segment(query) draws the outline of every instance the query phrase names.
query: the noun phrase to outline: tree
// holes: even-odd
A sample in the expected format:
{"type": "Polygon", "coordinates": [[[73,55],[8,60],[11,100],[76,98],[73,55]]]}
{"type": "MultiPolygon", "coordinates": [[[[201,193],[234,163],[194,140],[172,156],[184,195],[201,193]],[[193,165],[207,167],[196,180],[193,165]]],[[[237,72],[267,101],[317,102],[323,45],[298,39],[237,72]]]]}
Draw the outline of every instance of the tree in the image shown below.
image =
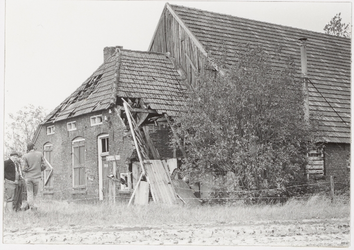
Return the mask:
{"type": "Polygon", "coordinates": [[[182,112],[174,121],[174,127],[178,134],[183,139],[187,156],[185,167],[185,172],[190,174],[191,182],[201,181],[205,175],[224,176],[231,174],[233,181],[222,183],[227,186],[227,190],[249,190],[284,186],[298,176],[304,176],[304,168],[306,164],[306,153],[312,139],[311,127],[304,117],[302,83],[296,76],[292,60],[288,58],[283,64],[284,68],[272,67],[272,61],[280,57],[275,54],[271,55],[260,47],[254,48],[246,47],[244,52],[236,55],[238,62],[230,66],[225,66],[225,75],[215,74],[203,74],[196,82],[195,86],[190,89],[187,99],[186,112],[182,112]]]}
{"type": "Polygon", "coordinates": [[[349,38],[350,36],[350,24],[342,23],[341,13],[338,13],[332,18],[330,22],[325,25],[324,30],[326,34],[330,34],[331,35],[345,37],[349,38]]]}
{"type": "Polygon", "coordinates": [[[41,122],[44,120],[45,114],[43,107],[36,107],[32,105],[28,105],[14,114],[10,113],[8,116],[10,121],[6,123],[5,134],[6,134],[5,147],[5,154],[8,154],[11,150],[15,150],[22,153],[26,152],[26,147],[27,143],[33,139],[35,132],[41,122]]]}

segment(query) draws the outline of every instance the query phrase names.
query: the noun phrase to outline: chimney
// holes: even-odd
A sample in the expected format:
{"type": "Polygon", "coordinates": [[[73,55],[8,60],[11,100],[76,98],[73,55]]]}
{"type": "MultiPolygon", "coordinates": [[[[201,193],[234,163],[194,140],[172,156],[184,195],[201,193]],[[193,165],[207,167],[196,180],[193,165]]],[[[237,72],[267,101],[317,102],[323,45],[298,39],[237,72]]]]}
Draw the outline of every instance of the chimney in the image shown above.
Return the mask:
{"type": "Polygon", "coordinates": [[[303,79],[303,83],[304,103],[304,118],[306,123],[309,124],[309,93],[308,89],[307,70],[307,57],[306,44],[307,38],[300,38],[301,44],[300,48],[301,54],[301,76],[303,79]]]}
{"type": "Polygon", "coordinates": [[[122,48],[123,50],[123,46],[117,46],[113,47],[105,47],[104,50],[104,62],[105,62],[111,57],[115,54],[113,53],[119,52],[122,48]]]}
{"type": "Polygon", "coordinates": [[[301,67],[302,77],[307,77],[307,55],[306,46],[307,38],[302,38],[298,39],[301,41],[300,52],[301,50],[301,67]]]}

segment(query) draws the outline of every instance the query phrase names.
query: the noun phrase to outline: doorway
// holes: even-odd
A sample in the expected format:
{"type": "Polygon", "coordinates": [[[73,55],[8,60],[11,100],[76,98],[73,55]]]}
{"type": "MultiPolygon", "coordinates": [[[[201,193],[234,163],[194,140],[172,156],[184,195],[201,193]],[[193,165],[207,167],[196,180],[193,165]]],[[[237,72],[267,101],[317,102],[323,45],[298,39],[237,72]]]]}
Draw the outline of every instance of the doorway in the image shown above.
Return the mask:
{"type": "Polygon", "coordinates": [[[105,134],[98,136],[98,160],[99,180],[99,200],[104,200],[107,196],[108,198],[108,190],[109,192],[108,186],[109,182],[108,184],[109,167],[108,162],[106,158],[109,154],[109,138],[108,134],[105,134]]]}

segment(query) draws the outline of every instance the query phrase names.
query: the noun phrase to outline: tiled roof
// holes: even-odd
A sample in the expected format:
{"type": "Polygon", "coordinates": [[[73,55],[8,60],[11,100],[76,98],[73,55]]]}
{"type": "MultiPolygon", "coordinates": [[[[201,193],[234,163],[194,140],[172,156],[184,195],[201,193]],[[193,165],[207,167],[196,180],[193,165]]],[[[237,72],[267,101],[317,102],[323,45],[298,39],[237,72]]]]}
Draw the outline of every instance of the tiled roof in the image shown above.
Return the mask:
{"type": "Polygon", "coordinates": [[[159,114],[166,113],[171,116],[175,116],[179,110],[183,107],[183,92],[186,88],[181,82],[181,78],[170,59],[166,55],[158,53],[123,50],[119,50],[108,59],[75,91],[45,118],[45,122],[54,122],[89,113],[106,109],[115,102],[115,98],[142,98],[145,104],[151,109],[156,110],[159,114]]]}
{"type": "Polygon", "coordinates": [[[121,54],[121,61],[119,73],[118,97],[142,98],[145,104],[148,104],[151,109],[156,110],[159,114],[166,113],[171,116],[175,116],[183,107],[184,100],[183,93],[187,88],[180,82],[181,78],[171,61],[164,54],[149,52],[142,52],[123,50],[121,54]]]}
{"type": "Polygon", "coordinates": [[[220,59],[221,55],[220,50],[226,50],[228,55],[226,59],[227,63],[231,64],[237,60],[234,56],[242,44],[259,45],[270,52],[278,50],[284,58],[291,56],[294,60],[300,76],[300,38],[307,38],[308,77],[313,84],[309,84],[309,92],[310,112],[320,120],[320,131],[324,141],[350,143],[350,94],[351,72],[351,39],[333,36],[316,32],[240,18],[228,15],[214,13],[180,6],[170,5],[173,10],[203,46],[212,58],[220,59]]]}

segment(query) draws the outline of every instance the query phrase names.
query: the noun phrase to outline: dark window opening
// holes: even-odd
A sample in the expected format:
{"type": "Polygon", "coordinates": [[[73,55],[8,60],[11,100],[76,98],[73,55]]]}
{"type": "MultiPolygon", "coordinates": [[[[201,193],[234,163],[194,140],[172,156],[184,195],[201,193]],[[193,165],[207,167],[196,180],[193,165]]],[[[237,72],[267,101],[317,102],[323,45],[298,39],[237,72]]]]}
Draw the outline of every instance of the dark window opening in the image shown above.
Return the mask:
{"type": "Polygon", "coordinates": [[[102,144],[102,153],[109,152],[109,138],[103,138],[102,141],[101,146],[102,144]]]}

